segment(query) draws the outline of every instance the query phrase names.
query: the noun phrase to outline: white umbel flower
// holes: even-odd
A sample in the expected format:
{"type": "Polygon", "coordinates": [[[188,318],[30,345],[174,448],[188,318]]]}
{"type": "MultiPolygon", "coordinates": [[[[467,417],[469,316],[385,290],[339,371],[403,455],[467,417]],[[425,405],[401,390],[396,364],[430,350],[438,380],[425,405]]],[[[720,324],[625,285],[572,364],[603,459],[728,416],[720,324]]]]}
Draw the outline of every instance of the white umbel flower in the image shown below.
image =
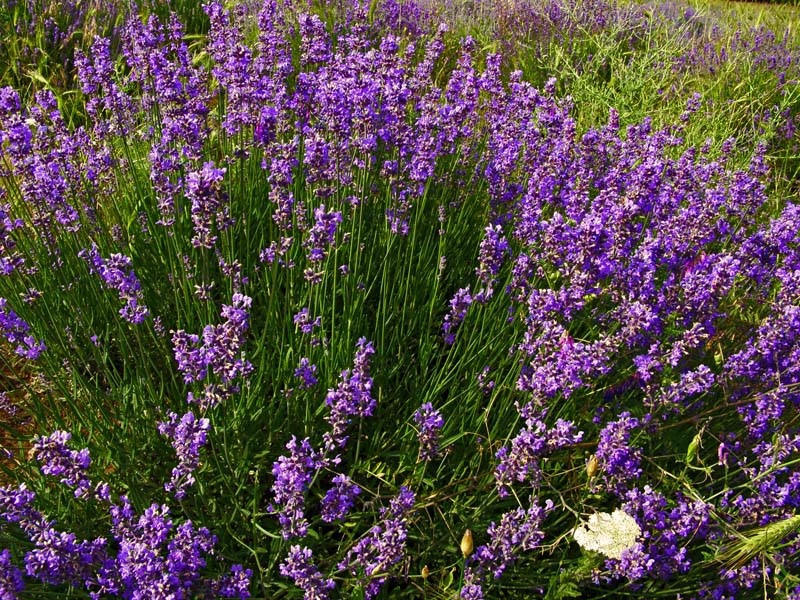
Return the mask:
{"type": "Polygon", "coordinates": [[[641,534],[641,529],[633,518],[619,508],[612,513],[596,513],[590,516],[587,522],[580,523],[573,532],[573,537],[580,546],[587,550],[598,552],[609,558],[620,559],[623,551],[635,545],[637,539],[641,534]]]}

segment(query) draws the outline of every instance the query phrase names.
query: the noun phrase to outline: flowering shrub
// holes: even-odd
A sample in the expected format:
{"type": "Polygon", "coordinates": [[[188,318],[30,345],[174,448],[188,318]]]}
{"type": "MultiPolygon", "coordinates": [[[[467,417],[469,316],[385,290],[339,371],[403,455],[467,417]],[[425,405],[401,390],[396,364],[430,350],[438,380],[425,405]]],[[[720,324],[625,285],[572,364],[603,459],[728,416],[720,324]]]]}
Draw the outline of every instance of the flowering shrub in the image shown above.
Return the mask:
{"type": "MultiPolygon", "coordinates": [[[[202,5],[208,35],[156,10],[129,15],[110,39],[98,37],[74,54],[78,90],[44,90],[24,98],[11,87],[0,88],[0,318],[6,363],[25,388],[4,396],[6,479],[0,490],[0,597],[21,598],[63,593],[88,598],[491,597],[504,587],[549,597],[639,594],[705,598],[797,596],[800,410],[800,210],[790,183],[785,134],[796,113],[792,43],[754,37],[786,60],[750,63],[765,93],[753,106],[780,98],[777,109],[742,120],[706,119],[718,105],[689,79],[710,75],[685,53],[711,25],[689,13],[590,3],[498,4],[498,31],[513,31],[502,53],[463,32],[463,18],[417,3],[208,2],[202,5]],[[644,48],[677,21],[685,29],[672,54],[667,107],[658,118],[580,98],[599,87],[615,97],[621,59],[640,69],[644,48]],[[555,42],[569,50],[546,70],[571,65],[560,80],[541,70],[555,42]],[[39,432],[31,443],[16,424],[24,418],[39,432]],[[512,44],[538,39],[529,60],[512,44]]],[[[737,54],[755,51],[742,35],[731,43],[737,54]]]]}

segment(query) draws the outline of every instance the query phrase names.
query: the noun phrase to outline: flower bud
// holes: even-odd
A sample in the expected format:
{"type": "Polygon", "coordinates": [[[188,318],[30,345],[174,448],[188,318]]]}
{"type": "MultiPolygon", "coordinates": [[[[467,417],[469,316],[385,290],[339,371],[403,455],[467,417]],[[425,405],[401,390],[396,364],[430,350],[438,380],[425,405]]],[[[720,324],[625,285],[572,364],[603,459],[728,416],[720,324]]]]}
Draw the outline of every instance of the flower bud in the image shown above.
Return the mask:
{"type": "Polygon", "coordinates": [[[424,565],[421,571],[421,575],[423,579],[423,580],[427,580],[430,574],[430,571],[428,565],[424,565]]]}
{"type": "Polygon", "coordinates": [[[599,470],[599,462],[596,455],[593,454],[588,460],[586,464],[586,473],[589,479],[593,479],[599,470]]]}
{"type": "Polygon", "coordinates": [[[460,544],[460,548],[464,558],[468,557],[472,554],[474,547],[473,541],[473,537],[471,532],[468,528],[464,533],[461,540],[460,544]]]}

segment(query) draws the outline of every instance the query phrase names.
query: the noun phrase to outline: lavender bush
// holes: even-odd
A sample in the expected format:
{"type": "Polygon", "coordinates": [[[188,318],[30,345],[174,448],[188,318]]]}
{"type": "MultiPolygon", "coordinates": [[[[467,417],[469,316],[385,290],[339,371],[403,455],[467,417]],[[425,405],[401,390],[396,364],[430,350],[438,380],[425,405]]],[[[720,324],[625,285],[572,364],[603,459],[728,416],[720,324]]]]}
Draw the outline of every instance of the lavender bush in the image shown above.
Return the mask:
{"type": "Polygon", "coordinates": [[[414,3],[227,3],[204,2],[202,24],[150,9],[128,14],[111,39],[98,37],[74,54],[77,90],[0,91],[0,354],[21,388],[3,396],[3,484],[0,488],[0,597],[122,598],[624,597],[799,598],[800,398],[800,211],[791,174],[797,71],[793,41],[714,29],[713,18],[670,8],[558,2],[497,5],[498,31],[470,29],[482,17],[414,3]],[[726,104],[715,87],[746,73],[748,110],[726,104]],[[85,124],[65,119],[64,102],[85,124]]]}

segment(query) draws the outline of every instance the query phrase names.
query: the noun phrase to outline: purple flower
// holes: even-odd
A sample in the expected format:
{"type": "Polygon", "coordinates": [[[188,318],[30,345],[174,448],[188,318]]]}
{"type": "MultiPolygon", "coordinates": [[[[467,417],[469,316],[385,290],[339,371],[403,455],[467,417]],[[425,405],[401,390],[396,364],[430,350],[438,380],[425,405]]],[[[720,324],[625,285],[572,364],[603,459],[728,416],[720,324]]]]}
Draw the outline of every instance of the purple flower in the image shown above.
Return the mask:
{"type": "Polygon", "coordinates": [[[502,228],[499,224],[494,226],[487,226],[485,230],[485,236],[480,245],[479,258],[479,265],[476,270],[477,276],[487,288],[491,288],[494,282],[494,277],[498,274],[503,263],[506,257],[510,254],[510,250],[508,242],[502,234],[502,228]]]}
{"type": "Polygon", "coordinates": [[[334,477],[332,482],[334,487],[328,490],[321,502],[321,516],[323,521],[328,522],[332,522],[338,520],[343,520],[347,514],[353,507],[355,503],[355,497],[360,494],[361,490],[347,475],[339,474],[334,477]]]}
{"type": "Polygon", "coordinates": [[[80,48],[75,51],[75,65],[82,92],[88,97],[86,108],[94,123],[94,131],[100,138],[109,133],[127,135],[132,127],[134,106],[133,100],[122,91],[116,82],[114,75],[115,67],[111,49],[111,39],[95,37],[91,47],[90,54],[88,58],[80,48]]]}
{"type": "Polygon", "coordinates": [[[18,92],[8,85],[4,87],[0,88],[0,118],[5,118],[9,115],[20,111],[21,105],[18,92]]]}
{"type": "Polygon", "coordinates": [[[250,297],[235,292],[230,305],[223,304],[220,316],[225,320],[218,325],[207,325],[202,332],[202,338],[196,334],[190,334],[182,330],[172,333],[173,349],[178,368],[183,374],[185,383],[201,382],[207,378],[209,371],[219,378],[223,385],[208,384],[199,398],[189,393],[188,400],[199,404],[202,409],[215,406],[236,389],[232,384],[237,377],[247,377],[252,370],[252,364],[244,358],[245,334],[249,327],[249,317],[248,312],[252,301],[250,297]]]}
{"type": "Polygon", "coordinates": [[[101,593],[118,595],[133,600],[143,600],[192,597],[214,591],[221,595],[248,598],[249,573],[236,564],[230,574],[211,582],[199,572],[206,567],[205,555],[213,553],[217,538],[204,527],[197,528],[190,520],[177,526],[170,518],[168,506],[153,504],[138,517],[124,495],[118,505],[111,506],[112,534],[119,549],[115,559],[104,563],[98,573],[96,581],[101,593]]]}
{"type": "Polygon", "coordinates": [[[297,17],[300,28],[301,40],[301,65],[308,66],[313,63],[325,64],[331,58],[330,44],[330,40],[325,28],[325,25],[317,15],[311,15],[303,13],[297,17]]]}
{"type": "Polygon", "coordinates": [[[442,329],[443,329],[445,343],[449,345],[453,344],[455,340],[455,330],[465,318],[469,307],[473,303],[473,298],[468,288],[463,288],[458,290],[454,296],[450,301],[450,310],[445,317],[442,329]]]}
{"type": "Polygon", "coordinates": [[[537,548],[544,537],[541,525],[548,513],[552,511],[554,506],[549,499],[542,508],[533,498],[530,506],[527,510],[521,507],[509,511],[503,514],[499,523],[491,523],[487,531],[490,540],[488,544],[479,546],[467,560],[461,594],[462,599],[484,598],[482,585],[490,573],[494,579],[499,579],[508,567],[514,563],[521,552],[531,551],[537,548]]]}
{"type": "Polygon", "coordinates": [[[722,466],[728,467],[728,464],[730,452],[728,447],[724,442],[720,442],[718,446],[718,452],[717,450],[718,460],[718,464],[722,466]]]}
{"type": "Polygon", "coordinates": [[[122,33],[122,51],[130,70],[129,80],[141,86],[141,110],[148,112],[158,105],[159,125],[151,134],[153,140],[150,153],[150,173],[161,218],[159,223],[165,226],[173,225],[176,216],[175,203],[184,185],[182,177],[188,164],[197,163],[202,155],[203,146],[209,132],[207,117],[209,111],[210,87],[206,70],[193,64],[191,54],[184,38],[184,28],[174,15],[168,23],[163,23],[152,14],[146,21],[135,17],[128,19],[122,33]]]}
{"type": "Polygon", "coordinates": [[[204,301],[211,301],[211,293],[214,286],[214,281],[208,284],[195,284],[194,289],[194,293],[197,298],[204,301]]]}
{"type": "Polygon", "coordinates": [[[264,95],[263,89],[259,89],[259,84],[254,68],[253,52],[245,44],[240,24],[223,8],[223,3],[216,0],[203,4],[203,9],[209,17],[211,26],[208,36],[208,51],[214,61],[213,73],[221,88],[226,94],[226,110],[223,125],[226,131],[231,137],[235,137],[245,125],[252,125],[261,108],[257,103],[258,97],[264,95]]]}
{"type": "Polygon", "coordinates": [[[107,259],[102,258],[96,245],[92,244],[91,249],[80,251],[78,255],[89,263],[90,271],[99,275],[107,287],[118,291],[120,300],[125,301],[125,305],[119,312],[124,319],[134,324],[141,324],[149,314],[148,308],[143,304],[143,300],[140,283],[134,272],[130,267],[132,261],[130,257],[117,253],[113,254],[107,259]]]}
{"type": "Polygon", "coordinates": [[[686,573],[691,565],[686,546],[689,539],[699,541],[708,537],[711,520],[711,505],[701,501],[688,501],[678,494],[674,508],[670,508],[668,499],[646,485],[642,490],[635,488],[626,493],[626,500],[621,509],[636,520],[642,531],[642,542],[623,553],[621,559],[609,559],[605,562],[612,567],[612,573],[617,576],[622,576],[632,579],[636,576],[641,577],[646,574],[655,578],[665,580],[676,574],[686,573]]]}
{"type": "MultiPolygon", "coordinates": [[[[17,404],[9,397],[9,393],[4,391],[5,392],[0,392],[0,412],[5,413],[7,416],[12,417],[16,416],[19,412],[19,408],[17,404]]],[[[9,454],[10,456],[10,451],[7,451],[9,454]]]]}
{"type": "Polygon", "coordinates": [[[431,403],[425,403],[414,413],[413,418],[418,427],[419,453],[420,460],[428,461],[433,459],[440,455],[439,446],[439,437],[440,431],[444,424],[444,420],[439,410],[435,410],[431,403]]]}
{"type": "MultiPolygon", "coordinates": [[[[196,528],[189,520],[176,526],[169,517],[169,508],[153,504],[138,518],[125,495],[110,507],[112,542],[103,537],[92,540],[79,540],[73,533],[56,531],[55,524],[31,506],[35,497],[24,485],[16,489],[0,488],[0,517],[10,523],[17,523],[34,547],[24,557],[26,574],[46,584],[84,587],[94,600],[111,596],[140,600],[199,597],[235,597],[243,600],[249,597],[248,587],[251,573],[234,564],[230,573],[212,581],[200,575],[200,571],[206,567],[204,555],[213,553],[216,538],[205,528],[196,528]]],[[[6,552],[0,555],[0,587],[1,592],[16,591],[17,572],[10,564],[6,552]]]]}
{"type": "Polygon", "coordinates": [[[297,587],[304,591],[304,600],[327,600],[329,593],[335,586],[333,579],[325,579],[313,562],[313,554],[310,549],[297,545],[292,545],[289,550],[287,557],[279,566],[280,573],[285,577],[292,579],[297,587]]]}
{"type": "Polygon", "coordinates": [[[230,573],[221,576],[214,580],[207,586],[213,598],[235,598],[239,600],[247,600],[250,596],[249,588],[252,575],[251,569],[244,569],[242,565],[238,564],[233,564],[230,569],[230,573]]]}
{"type": "Polygon", "coordinates": [[[217,239],[213,233],[214,225],[220,230],[229,225],[229,213],[228,208],[225,204],[227,199],[225,194],[222,190],[222,185],[225,169],[216,168],[213,162],[206,162],[201,170],[188,173],[186,177],[185,193],[187,198],[191,203],[191,215],[194,231],[191,243],[196,247],[212,249],[217,239]]]}
{"type": "Polygon", "coordinates": [[[495,381],[488,378],[491,370],[490,366],[486,365],[477,376],[478,386],[484,394],[489,394],[495,387],[495,381]]]}
{"type": "Polygon", "coordinates": [[[208,371],[208,365],[205,356],[205,349],[200,343],[200,337],[195,334],[189,334],[182,330],[172,333],[173,350],[178,370],[182,372],[184,376],[184,383],[190,383],[202,380],[206,378],[208,371]]]}
{"type": "Polygon", "coordinates": [[[390,507],[381,510],[382,520],[368,531],[348,552],[344,560],[338,565],[339,569],[347,570],[352,575],[358,577],[360,582],[365,585],[364,596],[367,600],[375,597],[388,579],[388,575],[396,565],[402,561],[405,555],[408,524],[407,520],[413,508],[414,494],[406,488],[401,488],[399,495],[390,503],[390,507]]]}
{"type": "Polygon", "coordinates": [[[640,465],[641,457],[641,449],[630,446],[630,438],[633,431],[640,427],[640,420],[633,417],[626,411],[619,414],[619,419],[608,423],[600,432],[598,445],[595,454],[601,466],[604,480],[609,489],[618,491],[627,489],[627,483],[636,482],[643,472],[640,465]]]}
{"type": "Polygon", "coordinates": [[[17,600],[19,594],[25,588],[22,572],[15,566],[11,563],[11,554],[9,550],[5,549],[0,554],[0,600],[17,600]]]}
{"type": "Polygon", "coordinates": [[[477,547],[472,559],[480,564],[483,568],[490,570],[496,579],[501,577],[507,567],[513,563],[520,552],[530,551],[536,548],[544,538],[544,533],[541,528],[542,523],[549,512],[553,510],[554,504],[548,500],[543,507],[533,500],[527,510],[521,507],[507,512],[503,514],[499,523],[491,523],[487,531],[490,540],[489,544],[477,547]]]}
{"type": "Polygon", "coordinates": [[[676,382],[663,386],[653,397],[648,399],[646,404],[651,410],[656,407],[665,408],[671,408],[679,412],[682,408],[691,405],[690,399],[710,390],[716,380],[714,373],[705,365],[700,365],[695,369],[684,371],[676,382]]]}
{"type": "Polygon", "coordinates": [[[618,560],[610,561],[613,565],[611,572],[615,575],[625,577],[631,582],[636,581],[646,576],[649,571],[653,568],[655,561],[645,550],[641,543],[636,543],[635,545],[622,551],[622,555],[618,560]]]}
{"type": "Polygon", "coordinates": [[[312,263],[317,263],[323,260],[327,256],[328,248],[334,244],[337,227],[343,220],[341,212],[337,211],[326,212],[326,205],[321,205],[314,209],[315,224],[309,229],[305,245],[308,250],[307,259],[312,263]]]}
{"type": "Polygon", "coordinates": [[[506,446],[497,451],[496,456],[499,462],[495,469],[495,476],[498,492],[501,497],[508,496],[511,484],[530,480],[531,484],[537,486],[542,476],[541,463],[542,458],[559,449],[579,443],[583,436],[583,431],[577,431],[572,423],[561,419],[557,420],[553,428],[549,428],[545,422],[546,411],[538,411],[528,404],[519,411],[525,420],[525,426],[512,441],[510,447],[506,446]]]}
{"type": "Polygon", "coordinates": [[[22,483],[18,488],[10,487],[0,487],[0,518],[10,523],[19,523],[22,528],[26,529],[32,524],[41,519],[41,515],[32,507],[35,497],[35,493],[27,488],[26,484],[22,483]]]}
{"type": "Polygon", "coordinates": [[[353,416],[364,417],[371,416],[375,406],[375,401],[371,394],[373,380],[369,374],[369,358],[375,351],[371,343],[364,338],[360,338],[357,343],[357,349],[352,370],[346,370],[341,373],[341,380],[336,389],[329,389],[326,398],[326,403],[330,410],[330,414],[325,418],[331,426],[331,431],[324,433],[325,449],[327,453],[344,447],[349,437],[344,434],[353,416]]]}
{"type": "Polygon", "coordinates": [[[37,525],[28,528],[27,532],[36,545],[35,549],[26,553],[24,561],[27,575],[36,578],[45,583],[56,585],[68,584],[78,586],[90,581],[94,572],[107,561],[107,541],[103,537],[92,540],[79,540],[75,534],[55,530],[50,523],[42,520],[37,525]]]}
{"type": "Polygon", "coordinates": [[[299,327],[303,334],[308,335],[314,332],[312,331],[321,325],[321,317],[317,317],[313,319],[309,316],[309,308],[305,307],[293,316],[293,323],[299,327]]]}
{"type": "Polygon", "coordinates": [[[259,255],[259,261],[263,263],[273,264],[277,259],[279,264],[288,268],[293,268],[294,264],[292,261],[284,261],[281,257],[285,256],[292,246],[293,238],[291,237],[282,237],[280,242],[274,241],[267,247],[262,250],[259,255]]]}
{"type": "Polygon", "coordinates": [[[44,474],[59,477],[62,483],[75,488],[75,497],[86,497],[91,487],[91,482],[86,472],[91,464],[88,448],[77,451],[68,448],[67,443],[71,438],[71,433],[64,431],[56,431],[48,436],[37,436],[34,441],[33,452],[34,458],[41,463],[41,469],[44,474]]]}
{"type": "Polygon", "coordinates": [[[18,355],[22,356],[31,360],[37,359],[46,348],[43,342],[37,341],[30,333],[30,326],[23,320],[8,306],[8,301],[4,298],[0,298],[0,329],[5,338],[12,344],[16,344],[15,351],[18,355]]]}
{"type": "Polygon", "coordinates": [[[309,359],[304,357],[300,361],[299,365],[294,372],[294,377],[301,379],[300,387],[303,389],[309,389],[318,383],[318,380],[316,376],[317,370],[317,366],[310,363],[309,359]]]}
{"type": "MultiPolygon", "coordinates": [[[[551,398],[560,393],[566,397],[590,381],[591,377],[607,373],[610,369],[608,362],[616,348],[617,340],[614,336],[602,336],[597,341],[588,343],[574,340],[568,330],[554,319],[546,318],[540,321],[536,318],[528,317],[530,328],[526,331],[519,349],[527,358],[523,360],[523,367],[517,382],[518,389],[540,396],[551,398]]],[[[532,292],[529,304],[551,304],[554,308],[563,302],[560,297],[566,293],[541,290],[541,294],[532,292]]]]}
{"type": "Polygon", "coordinates": [[[16,488],[0,487],[0,518],[10,523],[16,523],[29,540],[33,543],[34,548],[25,554],[24,559],[26,574],[48,584],[55,585],[69,584],[79,586],[91,580],[94,574],[107,559],[105,538],[81,541],[72,533],[56,531],[55,523],[33,508],[34,494],[23,484],[16,488]]]}
{"type": "Polygon", "coordinates": [[[274,477],[272,488],[273,501],[270,505],[270,510],[278,513],[278,518],[284,539],[290,539],[294,537],[304,537],[307,533],[308,523],[304,513],[305,493],[314,475],[322,466],[323,462],[321,457],[312,447],[307,437],[298,444],[297,440],[293,435],[291,439],[285,446],[289,452],[288,456],[282,456],[273,464],[272,473],[274,477]]]}
{"type": "MultiPolygon", "coordinates": [[[[12,235],[13,231],[24,227],[24,220],[11,217],[11,204],[0,204],[0,275],[9,275],[25,262],[16,249],[17,244],[12,235]]],[[[4,195],[0,193],[0,199],[4,195]]],[[[1,133],[0,140],[2,140],[1,133]]]]}
{"type": "Polygon", "coordinates": [[[249,318],[248,314],[252,301],[250,297],[240,294],[234,294],[230,305],[223,304],[220,315],[224,320],[219,326],[205,326],[203,333],[203,340],[205,351],[205,360],[215,374],[225,383],[232,381],[236,377],[246,377],[252,369],[252,365],[243,358],[244,335],[249,327],[249,318]]]}
{"type": "Polygon", "coordinates": [[[164,489],[169,492],[173,492],[177,500],[185,497],[187,487],[192,486],[195,480],[193,473],[199,466],[200,449],[207,443],[207,434],[210,427],[210,422],[207,418],[197,419],[193,412],[189,411],[179,418],[176,413],[169,413],[167,421],[159,422],[158,427],[159,432],[168,438],[178,458],[178,465],[173,469],[170,481],[164,484],[164,489]]]}
{"type": "Polygon", "coordinates": [[[482,579],[478,571],[470,565],[467,565],[464,570],[463,580],[461,589],[458,596],[463,600],[484,600],[485,597],[482,585],[482,579]]]}

